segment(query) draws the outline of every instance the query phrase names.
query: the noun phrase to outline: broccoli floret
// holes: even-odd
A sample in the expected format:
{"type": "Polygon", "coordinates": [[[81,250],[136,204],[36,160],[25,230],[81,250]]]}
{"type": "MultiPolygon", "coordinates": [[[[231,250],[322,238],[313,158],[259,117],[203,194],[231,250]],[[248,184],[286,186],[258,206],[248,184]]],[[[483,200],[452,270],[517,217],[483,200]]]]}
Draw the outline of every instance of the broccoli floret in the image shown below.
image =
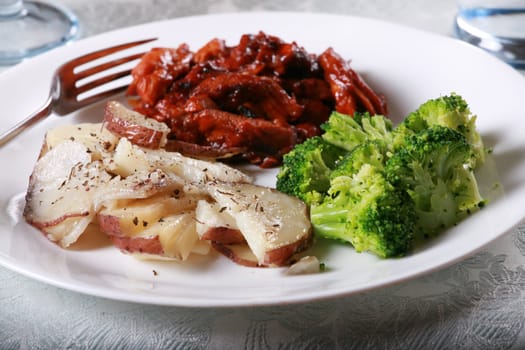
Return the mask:
{"type": "Polygon", "coordinates": [[[371,116],[365,113],[350,116],[334,112],[322,127],[324,135],[309,140],[284,157],[283,165],[277,179],[277,188],[302,199],[310,206],[311,220],[316,234],[326,237],[350,242],[358,252],[369,251],[381,257],[403,256],[411,247],[414,239],[434,235],[482,207],[485,203],[479,192],[473,169],[484,161],[485,152],[481,138],[474,125],[476,117],[472,116],[465,101],[459,96],[453,94],[426,102],[394,129],[390,120],[380,115],[371,116]]]}
{"type": "Polygon", "coordinates": [[[321,126],[324,131],[322,136],[325,141],[351,152],[357,146],[368,140],[383,140],[387,144],[391,144],[391,132],[393,128],[391,121],[380,115],[371,116],[367,113],[356,113],[353,117],[343,114],[337,112],[333,112],[326,123],[321,126]]]}
{"type": "Polygon", "coordinates": [[[375,139],[377,140],[369,140],[357,146],[350,152],[343,157],[331,174],[331,178],[333,178],[344,175],[350,176],[358,172],[364,164],[370,164],[378,169],[382,170],[388,157],[389,146],[381,140],[375,139]]]}
{"type": "Polygon", "coordinates": [[[463,134],[472,147],[472,159],[470,163],[474,167],[481,165],[485,159],[485,151],[482,139],[475,126],[476,116],[472,115],[467,103],[462,97],[456,94],[449,95],[429,100],[423,104],[415,111],[409,114],[405,119],[398,127],[398,132],[407,132],[407,129],[416,133],[429,127],[436,125],[444,126],[455,130],[463,134]]]}
{"type": "Polygon", "coordinates": [[[416,217],[413,203],[405,191],[401,191],[392,186],[387,180],[382,171],[369,164],[364,164],[357,173],[351,176],[342,175],[332,179],[328,193],[322,203],[311,206],[311,220],[316,234],[329,238],[341,240],[351,243],[357,252],[370,251],[384,258],[404,255],[410,248],[413,240],[416,217]]]}
{"type": "Polygon", "coordinates": [[[294,149],[284,156],[282,166],[277,176],[276,188],[281,191],[297,197],[301,199],[308,204],[320,201],[326,193],[330,185],[330,174],[336,163],[346,152],[346,151],[326,142],[320,137],[312,137],[300,144],[296,145],[294,149]]]}
{"type": "Polygon", "coordinates": [[[464,135],[450,128],[441,126],[433,126],[406,138],[404,147],[393,154],[386,164],[385,171],[387,178],[395,187],[406,190],[414,202],[418,218],[417,231],[424,235],[433,235],[445,228],[449,227],[480,207],[484,202],[479,193],[477,182],[469,165],[472,149],[464,135]]]}

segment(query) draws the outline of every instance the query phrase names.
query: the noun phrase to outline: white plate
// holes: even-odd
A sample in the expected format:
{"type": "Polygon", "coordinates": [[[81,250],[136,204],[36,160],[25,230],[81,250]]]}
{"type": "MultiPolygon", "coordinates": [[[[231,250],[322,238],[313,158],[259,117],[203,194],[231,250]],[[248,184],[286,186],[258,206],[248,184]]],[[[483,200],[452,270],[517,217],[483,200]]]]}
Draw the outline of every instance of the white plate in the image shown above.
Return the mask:
{"type": "MultiPolygon", "coordinates": [[[[281,269],[257,269],[238,266],[223,258],[193,260],[186,264],[143,262],[122,254],[116,249],[96,241],[87,242],[73,250],[63,250],[51,243],[21,219],[24,191],[46,129],[61,123],[100,120],[102,108],[100,104],[65,118],[52,117],[24,134],[0,150],[1,215],[0,220],[0,264],[25,275],[63,288],[98,296],[143,303],[205,307],[263,305],[313,300],[365,291],[401,281],[444,266],[467,256],[511,229],[525,216],[525,104],[525,79],[511,68],[480,51],[458,41],[400,26],[362,18],[311,14],[283,13],[247,13],[183,18],[144,25],[117,31],[86,39],[56,50],[15,67],[0,75],[1,109],[0,128],[4,129],[32,111],[45,100],[53,70],[61,62],[96,49],[141,38],[160,37],[156,45],[174,46],[186,41],[194,50],[213,37],[226,38],[229,44],[236,44],[243,33],[254,33],[261,30],[289,41],[294,40],[309,51],[319,53],[330,45],[344,57],[352,60],[353,67],[361,73],[374,88],[387,96],[393,119],[398,120],[426,100],[455,91],[464,97],[478,116],[478,127],[487,144],[494,147],[492,167],[482,175],[484,185],[490,186],[498,175],[504,193],[478,213],[406,257],[399,259],[380,260],[369,254],[357,254],[349,247],[323,243],[314,250],[329,269],[318,275],[286,276],[281,269]]],[[[260,182],[273,183],[273,173],[258,178],[260,182]]]]}

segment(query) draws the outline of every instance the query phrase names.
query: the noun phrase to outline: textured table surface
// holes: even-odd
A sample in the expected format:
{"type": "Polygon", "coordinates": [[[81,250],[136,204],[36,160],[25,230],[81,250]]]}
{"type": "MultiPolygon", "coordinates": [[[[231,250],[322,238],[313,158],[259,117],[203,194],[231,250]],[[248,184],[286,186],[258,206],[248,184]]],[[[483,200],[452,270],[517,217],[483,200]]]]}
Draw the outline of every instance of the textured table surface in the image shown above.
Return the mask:
{"type": "MultiPolygon", "coordinates": [[[[0,349],[238,349],[365,349],[525,349],[525,226],[502,237],[475,255],[446,269],[394,286],[349,297],[305,304],[262,308],[200,309],[152,306],[113,301],[79,294],[37,282],[0,267],[0,349]]],[[[82,27],[82,36],[86,37],[114,29],[156,20],[208,13],[267,10],[307,11],[355,15],[382,19],[450,36],[456,3],[451,0],[436,1],[342,0],[151,0],[65,0],[60,2],[78,14],[82,27]]]]}

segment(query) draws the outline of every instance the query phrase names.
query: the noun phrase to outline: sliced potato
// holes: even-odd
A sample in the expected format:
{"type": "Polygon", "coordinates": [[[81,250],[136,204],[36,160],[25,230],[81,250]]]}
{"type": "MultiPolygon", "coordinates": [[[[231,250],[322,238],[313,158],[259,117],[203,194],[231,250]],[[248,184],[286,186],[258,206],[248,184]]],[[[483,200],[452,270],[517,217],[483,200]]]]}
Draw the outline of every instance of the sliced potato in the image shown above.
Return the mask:
{"type": "Polygon", "coordinates": [[[144,115],[129,109],[122,104],[116,101],[111,101],[106,104],[104,116],[104,127],[119,137],[128,139],[134,144],[146,148],[157,149],[164,146],[167,140],[167,136],[171,129],[165,124],[150,118],[146,118],[144,115]]]}
{"type": "Polygon", "coordinates": [[[143,149],[134,145],[128,140],[124,138],[121,138],[116,146],[114,153],[111,156],[104,159],[104,163],[107,169],[111,172],[125,178],[130,175],[137,172],[145,172],[154,170],[154,166],[149,161],[143,149]]]}
{"type": "Polygon", "coordinates": [[[192,213],[181,213],[162,218],[132,236],[125,232],[118,235],[110,234],[110,236],[116,246],[122,250],[131,253],[141,253],[148,254],[147,257],[151,259],[159,258],[164,259],[172,259],[182,261],[186,260],[192,252],[208,253],[209,249],[204,248],[205,244],[199,240],[195,227],[195,221],[192,213]]]}
{"type": "Polygon", "coordinates": [[[67,247],[79,237],[95,215],[94,199],[99,189],[104,187],[111,177],[103,168],[100,161],[91,162],[91,155],[83,144],[73,141],[64,141],[53,148],[38,160],[30,177],[24,212],[24,216],[27,221],[45,233],[50,240],[57,242],[63,247],[67,247]]]}
{"type": "Polygon", "coordinates": [[[165,194],[162,194],[142,199],[126,200],[120,200],[111,207],[101,209],[98,215],[98,221],[102,231],[108,234],[120,236],[124,235],[131,237],[138,235],[150,226],[161,220],[168,216],[178,213],[194,210],[198,199],[191,197],[177,198],[173,196],[165,194]]]}
{"type": "Polygon", "coordinates": [[[144,257],[184,261],[192,254],[209,254],[211,246],[238,263],[248,266],[281,266],[289,263],[293,256],[310,245],[312,234],[306,206],[299,200],[275,190],[251,184],[252,179],[241,171],[219,162],[194,159],[163,149],[167,133],[165,125],[128,110],[116,101],[107,104],[105,123],[62,126],[48,132],[40,156],[30,178],[24,212],[25,219],[47,235],[49,239],[65,247],[76,241],[89,225],[96,221],[102,232],[106,233],[121,250],[144,257]]]}
{"type": "Polygon", "coordinates": [[[184,156],[176,152],[169,152],[162,150],[145,150],[148,160],[153,166],[176,174],[187,181],[197,184],[201,186],[210,181],[217,181],[237,183],[250,183],[253,181],[251,177],[237,169],[220,162],[200,160],[184,156]]]}
{"type": "MultiPolygon", "coordinates": [[[[159,238],[164,249],[164,256],[170,257],[182,261],[186,260],[199,240],[195,226],[195,220],[192,213],[182,213],[182,214],[170,216],[157,223],[159,238]]],[[[149,230],[157,230],[157,227],[153,227],[149,230]]]]}
{"type": "Polygon", "coordinates": [[[234,218],[216,203],[204,200],[200,200],[197,205],[195,212],[196,220],[196,229],[200,238],[206,240],[218,241],[227,244],[236,243],[240,243],[244,241],[244,239],[238,228],[234,218]]]}
{"type": "Polygon", "coordinates": [[[296,275],[313,274],[321,272],[321,265],[317,257],[313,256],[304,256],[296,262],[291,265],[286,272],[289,275],[296,275]]]}
{"type": "Polygon", "coordinates": [[[252,267],[256,267],[261,266],[258,259],[250,248],[247,244],[223,244],[218,242],[212,241],[212,247],[217,251],[236,263],[243,266],[252,267]]]}
{"type": "MultiPolygon", "coordinates": [[[[143,252],[134,251],[136,252],[129,253],[138,259],[145,260],[168,261],[182,261],[172,257],[168,257],[164,255],[154,254],[143,252]]],[[[195,254],[204,256],[210,254],[211,249],[211,245],[209,241],[198,240],[193,246],[192,251],[191,249],[190,255],[195,254]]]]}
{"type": "Polygon", "coordinates": [[[115,148],[118,142],[119,138],[103,127],[102,123],[85,123],[83,124],[74,125],[68,124],[62,125],[50,130],[46,133],[44,145],[42,151],[42,155],[46,153],[60,143],[67,140],[76,141],[81,143],[87,147],[88,151],[91,155],[92,160],[100,160],[107,157],[115,148]]]}
{"type": "Polygon", "coordinates": [[[302,251],[310,245],[312,237],[312,230],[306,205],[298,199],[273,189],[251,184],[237,184],[213,182],[207,185],[211,195],[224,210],[235,219],[237,226],[240,230],[257,260],[260,266],[279,266],[287,264],[295,253],[302,251]]]}
{"type": "Polygon", "coordinates": [[[239,170],[222,163],[195,159],[184,156],[176,152],[168,152],[164,150],[147,150],[131,143],[129,140],[122,138],[117,145],[112,157],[106,159],[104,162],[109,171],[124,177],[128,176],[138,171],[150,171],[154,169],[161,169],[166,172],[174,174],[187,182],[190,182],[200,186],[209,181],[215,181],[251,183],[253,179],[239,170]]]}
{"type": "Polygon", "coordinates": [[[99,210],[104,207],[111,207],[118,206],[118,201],[125,200],[131,200],[150,197],[161,194],[167,194],[174,195],[181,191],[184,184],[178,177],[166,173],[160,170],[154,170],[150,172],[144,171],[135,173],[125,178],[117,176],[111,179],[106,186],[100,188],[97,192],[95,199],[95,208],[99,210]]]}

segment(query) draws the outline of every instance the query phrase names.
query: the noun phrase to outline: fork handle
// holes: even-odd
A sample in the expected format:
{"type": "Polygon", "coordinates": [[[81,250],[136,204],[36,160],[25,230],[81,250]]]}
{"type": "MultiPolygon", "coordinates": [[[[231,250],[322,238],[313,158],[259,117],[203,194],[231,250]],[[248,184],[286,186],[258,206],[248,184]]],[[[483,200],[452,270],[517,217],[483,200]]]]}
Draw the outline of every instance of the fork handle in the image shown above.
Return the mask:
{"type": "Polygon", "coordinates": [[[52,96],[49,96],[45,103],[35,112],[6,131],[0,135],[0,147],[2,147],[19,134],[23,131],[27,129],[51,114],[52,108],[53,100],[52,96]]]}

